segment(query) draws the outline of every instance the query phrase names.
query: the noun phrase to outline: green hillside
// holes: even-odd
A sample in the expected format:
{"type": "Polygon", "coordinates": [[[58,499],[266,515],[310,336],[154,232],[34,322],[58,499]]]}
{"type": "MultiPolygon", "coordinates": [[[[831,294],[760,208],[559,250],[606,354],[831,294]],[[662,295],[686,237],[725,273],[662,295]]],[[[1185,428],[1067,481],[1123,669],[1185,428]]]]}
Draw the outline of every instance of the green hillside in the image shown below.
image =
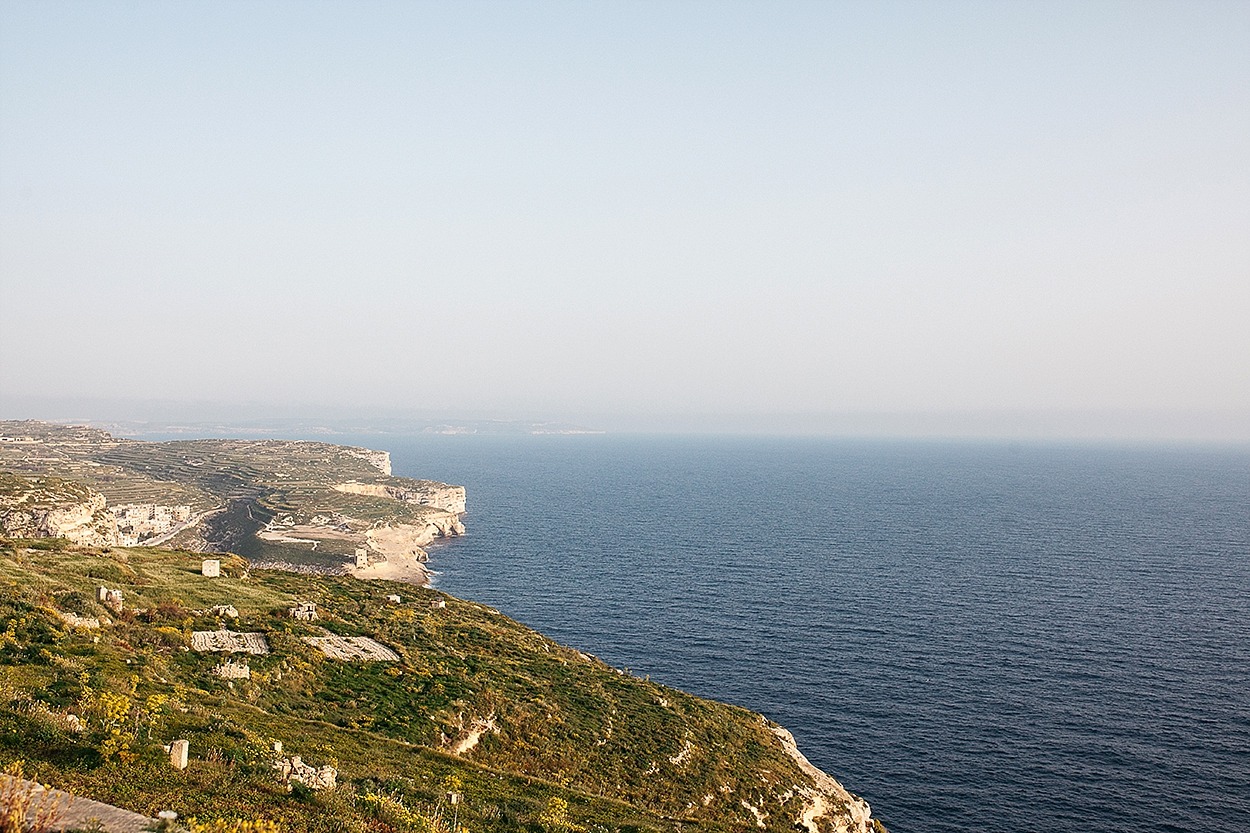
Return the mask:
{"type": "MultiPolygon", "coordinates": [[[[91,549],[45,539],[0,543],[0,764],[23,760],[27,772],[60,787],[148,814],[171,808],[184,816],[271,819],[289,831],[435,830],[432,818],[449,819],[448,791],[464,796],[454,813],[462,828],[474,831],[613,830],[793,831],[812,800],[814,782],[788,755],[762,717],[631,676],[542,636],[491,609],[407,584],[256,570],[237,556],[224,557],[220,579],[200,576],[201,554],[157,549],[91,549]],[[217,630],[262,634],[271,653],[247,658],[251,679],[224,679],[213,672],[227,656],[192,649],[193,633],[217,630]],[[331,765],[338,770],[338,788],[318,791],[278,782],[273,741],[313,766],[331,765]],[[399,660],[348,662],[331,659],[304,638],[369,636],[399,660]],[[178,737],[190,741],[190,764],[184,772],[172,768],[162,747],[178,737]],[[120,613],[95,601],[97,586],[123,591],[124,606],[120,613]],[[288,608],[305,601],[317,604],[318,620],[292,620],[288,608]],[[211,608],[235,607],[237,620],[211,608]]],[[[834,812],[808,829],[837,830],[834,812]]]]}

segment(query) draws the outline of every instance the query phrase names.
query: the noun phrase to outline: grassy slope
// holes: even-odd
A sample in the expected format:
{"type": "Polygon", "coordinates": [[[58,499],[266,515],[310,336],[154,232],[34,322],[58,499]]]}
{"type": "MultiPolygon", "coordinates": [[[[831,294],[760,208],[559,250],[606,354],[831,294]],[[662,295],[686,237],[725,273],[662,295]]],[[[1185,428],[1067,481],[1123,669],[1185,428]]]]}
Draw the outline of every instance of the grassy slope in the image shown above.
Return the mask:
{"type": "Polygon", "coordinates": [[[0,759],[24,757],[40,778],[146,813],[165,808],[200,814],[259,814],[284,821],[290,830],[396,830],[369,816],[361,796],[371,791],[396,795],[412,806],[433,807],[449,775],[461,779],[470,830],[549,830],[539,820],[553,795],[568,800],[572,821],[588,830],[759,830],[742,801],[767,807],[769,830],[791,830],[802,800],[788,791],[805,780],[772,739],[760,716],[631,677],[542,636],[482,606],[446,597],[446,609],[432,609],[428,601],[442,595],[408,585],[262,571],[244,577],[241,559],[224,565],[235,575],[212,581],[198,575],[199,556],[163,550],[87,550],[46,542],[0,542],[0,688],[0,759]],[[220,620],[193,611],[230,603],[242,613],[230,629],[264,631],[274,651],[251,661],[253,679],[229,684],[209,673],[222,657],[185,651],[190,631],[217,628],[220,620]],[[66,731],[54,713],[83,710],[84,690],[120,692],[131,701],[122,736],[135,735],[129,755],[102,758],[103,724],[97,718],[84,735],[66,731]],[[268,773],[268,745],[274,738],[315,765],[334,761],[345,785],[333,794],[287,794],[268,773]],[[297,637],[317,633],[318,626],[343,635],[370,635],[400,652],[402,663],[347,664],[328,661],[297,637]],[[93,632],[65,627],[55,610],[109,618],[92,594],[100,583],[125,590],[127,607],[147,609],[93,632]],[[446,751],[480,718],[492,718],[499,727],[463,758],[446,751]],[[180,774],[162,763],[159,746],[178,736],[190,739],[193,763],[180,774]],[[316,600],[325,617],[313,626],[290,621],[285,612],[293,600],[316,600]],[[150,714],[143,706],[152,694],[173,700],[150,714]],[[403,595],[403,605],[386,604],[388,593],[403,595]]]}
{"type": "Polygon", "coordinates": [[[41,477],[27,478],[8,472],[0,471],[0,509],[11,507],[26,507],[53,508],[63,504],[83,502],[89,498],[89,490],[78,482],[55,477],[41,477]]]}

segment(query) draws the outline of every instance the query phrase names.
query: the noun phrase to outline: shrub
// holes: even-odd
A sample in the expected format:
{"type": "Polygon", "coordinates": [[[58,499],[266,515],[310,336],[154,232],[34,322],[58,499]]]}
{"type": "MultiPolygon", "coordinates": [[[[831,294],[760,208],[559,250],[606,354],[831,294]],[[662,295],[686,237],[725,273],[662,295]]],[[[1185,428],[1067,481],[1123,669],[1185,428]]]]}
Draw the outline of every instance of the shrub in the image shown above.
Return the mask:
{"type": "Polygon", "coordinates": [[[218,819],[210,821],[201,822],[194,818],[189,818],[187,824],[189,833],[281,833],[281,828],[274,822],[258,819],[251,820],[243,819],[228,820],[218,819]]]}

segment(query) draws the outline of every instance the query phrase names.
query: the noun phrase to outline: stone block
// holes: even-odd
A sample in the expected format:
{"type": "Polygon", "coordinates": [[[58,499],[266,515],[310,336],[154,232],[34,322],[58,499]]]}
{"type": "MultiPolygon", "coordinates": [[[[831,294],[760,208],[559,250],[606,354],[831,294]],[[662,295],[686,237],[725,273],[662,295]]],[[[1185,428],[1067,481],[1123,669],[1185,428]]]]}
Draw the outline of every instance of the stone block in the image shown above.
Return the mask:
{"type": "Polygon", "coordinates": [[[185,770],[188,764],[189,742],[183,738],[172,742],[169,747],[169,757],[171,765],[178,770],[185,770]]]}
{"type": "Polygon", "coordinates": [[[311,602],[298,602],[295,606],[288,609],[290,617],[300,621],[312,621],[318,619],[316,603],[311,602]]]}

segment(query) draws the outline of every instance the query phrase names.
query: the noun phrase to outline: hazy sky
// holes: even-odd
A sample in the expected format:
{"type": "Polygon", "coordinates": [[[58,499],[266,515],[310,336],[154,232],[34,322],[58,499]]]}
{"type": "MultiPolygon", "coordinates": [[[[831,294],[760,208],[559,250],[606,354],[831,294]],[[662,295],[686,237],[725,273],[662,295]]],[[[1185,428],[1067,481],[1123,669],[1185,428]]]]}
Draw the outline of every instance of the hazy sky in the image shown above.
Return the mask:
{"type": "Polygon", "coordinates": [[[194,400],[315,413],[318,408],[392,409],[663,424],[798,415],[814,424],[848,414],[993,415],[1104,415],[1171,424],[1171,434],[1250,433],[1250,2],[729,3],[5,2],[0,3],[0,406],[6,416],[41,398],[194,400]]]}

